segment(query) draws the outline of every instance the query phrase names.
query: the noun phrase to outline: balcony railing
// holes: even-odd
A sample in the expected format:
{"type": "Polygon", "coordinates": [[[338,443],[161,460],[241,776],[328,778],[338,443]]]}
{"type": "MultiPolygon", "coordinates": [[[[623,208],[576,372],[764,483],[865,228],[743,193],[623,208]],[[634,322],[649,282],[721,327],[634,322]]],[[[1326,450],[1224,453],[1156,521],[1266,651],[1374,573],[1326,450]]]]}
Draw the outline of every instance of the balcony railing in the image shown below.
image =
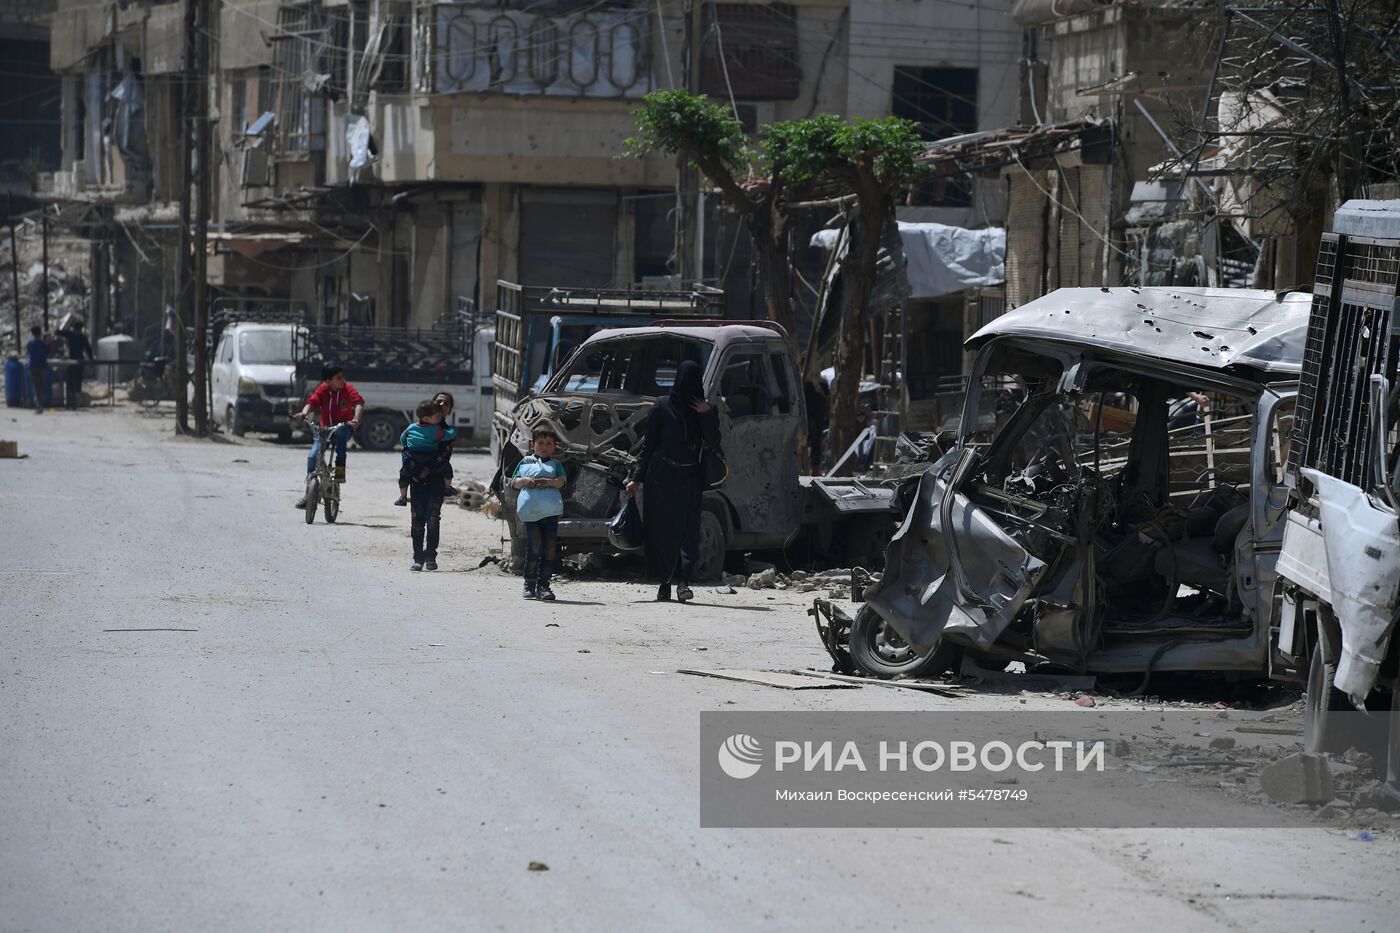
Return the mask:
{"type": "Polygon", "coordinates": [[[651,45],[652,18],[646,7],[584,5],[575,13],[539,13],[462,3],[431,3],[420,9],[416,53],[418,90],[441,93],[462,92],[601,97],[639,97],[653,88],[651,45]]]}

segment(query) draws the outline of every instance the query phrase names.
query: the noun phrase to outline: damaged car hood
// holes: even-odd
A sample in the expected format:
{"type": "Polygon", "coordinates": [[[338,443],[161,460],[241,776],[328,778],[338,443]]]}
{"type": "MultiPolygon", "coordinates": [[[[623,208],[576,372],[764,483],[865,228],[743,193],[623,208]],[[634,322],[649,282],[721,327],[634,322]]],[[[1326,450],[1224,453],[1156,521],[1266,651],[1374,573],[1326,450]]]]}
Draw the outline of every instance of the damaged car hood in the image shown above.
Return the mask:
{"type": "Polygon", "coordinates": [[[560,454],[604,460],[619,459],[626,462],[639,450],[645,434],[645,423],[655,399],[620,393],[549,393],[530,397],[518,405],[513,413],[517,429],[525,439],[537,424],[549,424],[560,434],[560,454]]]}
{"type": "Polygon", "coordinates": [[[1305,293],[1278,294],[1263,290],[1192,287],[1062,288],[997,317],[966,341],[969,349],[976,349],[998,336],[1013,336],[1046,339],[1212,369],[1251,371],[1296,376],[1300,371],[1312,295],[1305,293]]]}
{"type": "Polygon", "coordinates": [[[948,480],[940,467],[951,462],[946,457],[922,475],[914,504],[886,549],[886,567],[883,577],[866,591],[866,602],[906,640],[919,651],[928,651],[943,634],[957,634],[967,643],[987,650],[1010,623],[1047,568],[1044,562],[1033,556],[964,495],[955,494],[950,518],[959,562],[975,597],[970,599],[960,594],[947,548],[940,508],[948,480]]]}

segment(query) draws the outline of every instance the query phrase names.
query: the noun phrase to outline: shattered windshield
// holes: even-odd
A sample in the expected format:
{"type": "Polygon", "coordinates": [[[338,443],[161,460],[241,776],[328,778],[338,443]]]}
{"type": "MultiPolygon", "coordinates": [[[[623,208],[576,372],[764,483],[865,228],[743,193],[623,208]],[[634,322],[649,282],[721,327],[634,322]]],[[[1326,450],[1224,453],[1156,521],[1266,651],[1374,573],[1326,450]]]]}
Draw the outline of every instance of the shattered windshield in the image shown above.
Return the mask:
{"type": "Polygon", "coordinates": [[[713,350],[713,344],[707,340],[660,335],[652,335],[635,338],[601,341],[587,346],[551,381],[548,391],[573,394],[622,393],[653,397],[667,393],[682,362],[692,360],[705,367],[713,350]]]}
{"type": "Polygon", "coordinates": [[[244,364],[293,365],[292,331],[288,329],[276,329],[268,328],[243,331],[239,336],[240,359],[244,364]]]}

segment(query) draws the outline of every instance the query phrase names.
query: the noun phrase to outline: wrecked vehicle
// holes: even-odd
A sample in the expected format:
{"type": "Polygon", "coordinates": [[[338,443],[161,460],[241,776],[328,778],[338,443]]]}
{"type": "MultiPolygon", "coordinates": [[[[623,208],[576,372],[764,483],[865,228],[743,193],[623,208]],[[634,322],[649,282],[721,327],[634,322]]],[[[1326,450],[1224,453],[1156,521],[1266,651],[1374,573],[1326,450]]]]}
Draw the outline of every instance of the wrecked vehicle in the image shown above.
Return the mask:
{"type": "MultiPolygon", "coordinates": [[[[1400,640],[1394,636],[1400,615],[1400,425],[1400,302],[1397,298],[1397,275],[1400,271],[1400,201],[1350,201],[1336,212],[1332,233],[1322,235],[1294,437],[1285,469],[1295,505],[1287,516],[1279,561],[1281,604],[1276,637],[1275,674],[1282,679],[1306,680],[1305,743],[1309,751],[1343,751],[1352,743],[1384,749],[1386,717],[1334,716],[1336,710],[1400,711],[1400,640]]],[[[1390,781],[1400,781],[1400,715],[1390,718],[1390,781]]]]}
{"type": "Polygon", "coordinates": [[[514,559],[524,551],[514,512],[515,491],[501,478],[511,476],[537,424],[548,423],[561,435],[557,458],[565,465],[564,514],[558,530],[561,549],[574,552],[612,552],[606,526],[619,505],[625,478],[639,455],[653,401],[669,391],[681,362],[692,359],[703,367],[706,398],[718,408],[730,479],[719,489],[704,492],[697,579],[712,580],[721,574],[727,549],[779,548],[796,533],[800,520],[798,433],[806,423],[795,358],[787,336],[778,325],[765,322],[681,321],[651,326],[603,330],[584,341],[541,390],[515,405],[508,420],[498,420],[499,469],[493,488],[502,499],[502,513],[511,530],[514,559]]]}
{"type": "Polygon", "coordinates": [[[1066,288],[998,317],[967,341],[977,353],[956,445],[920,476],[912,504],[886,550],[885,572],[869,586],[844,642],[854,667],[879,677],[932,675],[955,667],[966,652],[973,660],[1052,665],[1082,673],[1212,670],[1266,678],[1275,571],[1288,498],[1283,475],[1310,296],[1211,288],[1066,288]],[[990,441],[978,430],[983,394],[1010,389],[1019,403],[1000,412],[990,441]]]}

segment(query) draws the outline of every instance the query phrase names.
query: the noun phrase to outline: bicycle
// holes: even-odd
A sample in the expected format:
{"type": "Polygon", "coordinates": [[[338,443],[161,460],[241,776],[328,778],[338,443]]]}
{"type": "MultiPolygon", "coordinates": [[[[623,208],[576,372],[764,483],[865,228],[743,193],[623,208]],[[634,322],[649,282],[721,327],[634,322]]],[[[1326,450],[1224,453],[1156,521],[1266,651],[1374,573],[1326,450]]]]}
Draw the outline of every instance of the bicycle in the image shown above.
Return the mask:
{"type": "Polygon", "coordinates": [[[334,462],[334,447],[331,436],[338,429],[351,423],[343,422],[331,426],[315,425],[313,430],[319,438],[319,451],[314,472],[307,477],[304,511],[306,524],[313,524],[319,503],[324,505],[324,515],[327,523],[335,523],[338,517],[340,502],[340,483],[335,479],[334,462]]]}

